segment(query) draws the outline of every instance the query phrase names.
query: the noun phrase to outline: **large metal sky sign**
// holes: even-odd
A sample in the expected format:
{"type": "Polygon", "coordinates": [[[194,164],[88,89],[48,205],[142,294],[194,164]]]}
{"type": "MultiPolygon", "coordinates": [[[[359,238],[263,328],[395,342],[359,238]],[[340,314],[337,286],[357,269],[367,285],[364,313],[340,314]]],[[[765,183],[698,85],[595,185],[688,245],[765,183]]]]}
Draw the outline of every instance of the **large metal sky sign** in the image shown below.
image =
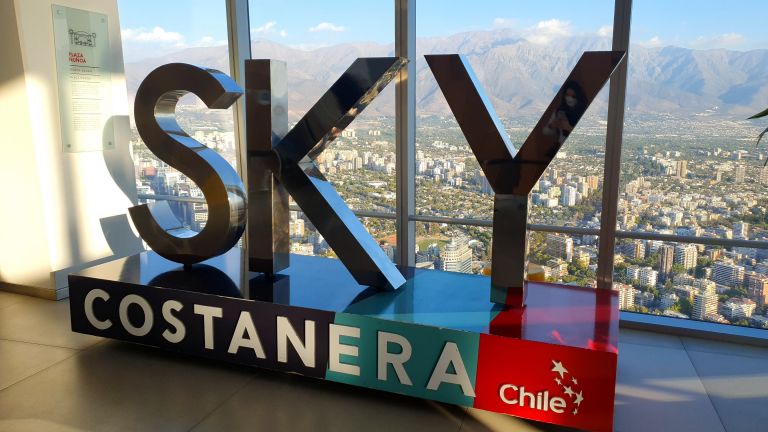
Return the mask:
{"type": "MultiPolygon", "coordinates": [[[[287,124],[287,93],[284,63],[266,60],[246,60],[246,101],[248,198],[238,174],[220,155],[187,135],[174,119],[175,105],[184,94],[192,92],[211,108],[228,108],[244,93],[233,80],[221,72],[184,64],[167,64],[150,73],[138,89],[135,101],[136,128],[149,149],[164,161],[188,176],[201,188],[208,205],[208,222],[199,234],[184,228],[164,204],[134,206],[129,211],[140,234],[155,252],[171,260],[189,265],[231,250],[246,228],[246,218],[249,226],[248,246],[251,270],[272,274],[289,266],[288,213],[288,194],[292,197],[360,284],[391,290],[400,287],[405,280],[315,164],[314,159],[350,124],[395,76],[406,60],[399,58],[361,58],[356,60],[290,131],[287,124]]],[[[517,306],[524,305],[527,244],[526,230],[530,191],[623,57],[623,52],[585,52],[521,148],[515,149],[465,60],[460,55],[428,55],[427,60],[495,194],[494,203],[492,274],[492,302],[517,306]]]]}
{"type": "Polygon", "coordinates": [[[429,55],[426,59],[494,192],[492,283],[482,276],[395,267],[317,167],[314,160],[394,78],[406,60],[398,58],[362,58],[355,61],[293,128],[288,129],[285,63],[268,60],[246,60],[244,91],[222,72],[184,64],[167,64],[151,72],[138,89],[135,104],[136,127],[147,146],[161,159],[191,178],[204,192],[209,214],[205,228],[197,234],[181,225],[165,202],[132,207],[129,211],[138,230],[153,250],[90,268],[69,276],[73,331],[141,343],[230,362],[292,372],[318,378],[592,430],[611,430],[617,354],[618,310],[615,292],[541,283],[526,299],[527,218],[529,193],[625,54],[620,52],[590,52],[583,55],[523,145],[515,149],[465,60],[457,55],[429,55]],[[191,138],[176,122],[174,110],[180,98],[191,91],[211,108],[228,108],[245,92],[248,193],[237,173],[219,154],[191,138]],[[288,210],[290,195],[341,259],[289,256],[288,210]],[[247,229],[248,239],[245,251],[233,247],[247,229]]]}

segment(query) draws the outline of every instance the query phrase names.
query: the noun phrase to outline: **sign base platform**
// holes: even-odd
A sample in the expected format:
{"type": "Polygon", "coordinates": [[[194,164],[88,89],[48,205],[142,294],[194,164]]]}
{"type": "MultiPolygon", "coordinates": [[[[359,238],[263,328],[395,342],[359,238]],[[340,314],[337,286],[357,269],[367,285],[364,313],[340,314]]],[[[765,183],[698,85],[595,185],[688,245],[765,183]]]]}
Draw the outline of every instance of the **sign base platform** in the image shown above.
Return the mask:
{"type": "Polygon", "coordinates": [[[69,276],[72,331],[154,346],[196,356],[301,374],[308,376],[588,430],[612,430],[617,359],[618,315],[617,293],[611,291],[544,283],[529,283],[526,308],[509,310],[491,302],[489,277],[401,267],[408,283],[396,291],[380,291],[357,284],[338,259],[292,255],[290,268],[272,276],[247,271],[247,254],[237,247],[222,255],[186,269],[149,251],[93,267],[69,276]]]}

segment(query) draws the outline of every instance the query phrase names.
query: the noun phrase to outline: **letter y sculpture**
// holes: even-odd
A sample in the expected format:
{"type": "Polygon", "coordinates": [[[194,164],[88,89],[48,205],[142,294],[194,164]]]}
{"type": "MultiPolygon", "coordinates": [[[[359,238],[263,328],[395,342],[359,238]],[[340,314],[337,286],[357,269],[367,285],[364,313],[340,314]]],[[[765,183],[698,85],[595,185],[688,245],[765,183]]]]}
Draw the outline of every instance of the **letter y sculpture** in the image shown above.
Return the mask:
{"type": "Polygon", "coordinates": [[[528,244],[526,231],[530,192],[552,160],[581,117],[625,56],[621,51],[585,52],[520,149],[516,150],[510,141],[491,105],[478,83],[466,59],[459,55],[425,55],[426,59],[458,123],[494,192],[491,293],[491,300],[496,303],[520,307],[524,306],[526,294],[526,275],[528,244]]]}

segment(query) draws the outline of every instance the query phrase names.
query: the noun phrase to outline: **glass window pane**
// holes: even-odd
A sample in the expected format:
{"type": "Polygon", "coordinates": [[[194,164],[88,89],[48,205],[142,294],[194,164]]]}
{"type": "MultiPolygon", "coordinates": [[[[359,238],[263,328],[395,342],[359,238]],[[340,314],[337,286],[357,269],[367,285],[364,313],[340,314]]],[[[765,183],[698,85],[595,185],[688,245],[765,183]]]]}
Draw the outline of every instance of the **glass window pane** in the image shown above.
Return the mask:
{"type": "Polygon", "coordinates": [[[748,0],[735,8],[724,8],[720,2],[699,2],[694,9],[671,4],[661,15],[655,2],[634,2],[622,171],[621,195],[619,201],[619,228],[625,229],[697,236],[761,239],[768,237],[764,225],[768,216],[764,198],[765,186],[768,182],[768,168],[763,167],[767,152],[764,146],[755,147],[758,135],[768,124],[765,120],[745,120],[768,106],[768,76],[766,72],[768,39],[764,36],[762,16],[768,13],[768,3],[748,0]]]}
{"type": "MultiPolygon", "coordinates": [[[[490,219],[492,215],[492,192],[459,127],[423,58],[424,54],[460,53],[466,57],[516,148],[520,147],[584,51],[610,49],[613,1],[593,1],[582,3],[576,9],[571,2],[557,1],[545,4],[493,1],[447,3],[434,0],[422,0],[417,3],[417,68],[416,205],[417,213],[434,216],[464,217],[490,219]]],[[[598,228],[601,202],[607,102],[607,85],[587,112],[533,192],[532,223],[567,225],[598,228]]]]}
{"type": "Polygon", "coordinates": [[[648,313],[686,319],[691,319],[762,328],[768,328],[768,264],[768,249],[714,246],[699,244],[631,239],[622,239],[617,242],[615,253],[614,288],[619,291],[621,309],[629,311],[648,313]]]}
{"type": "MultiPolygon", "coordinates": [[[[763,146],[755,147],[758,135],[768,124],[764,121],[745,119],[768,107],[767,45],[762,17],[768,10],[766,2],[750,1],[739,3],[739,8],[724,8],[722,2],[705,1],[691,8],[678,4],[664,4],[664,13],[659,13],[660,5],[653,2],[635,2],[633,6],[621,183],[618,204],[618,229],[630,231],[643,231],[685,236],[759,240],[766,239],[766,217],[765,186],[768,182],[768,168],[763,167],[767,152],[763,146]]],[[[763,269],[768,263],[765,249],[756,249],[623,239],[617,242],[615,279],[624,292],[623,307],[645,312],[742,325],[765,326],[765,296],[762,289],[763,269]]]]}
{"type": "MultiPolygon", "coordinates": [[[[394,7],[390,1],[369,2],[364,5],[354,2],[343,2],[330,6],[321,2],[303,1],[273,2],[249,0],[253,58],[266,58],[285,61],[287,66],[289,122],[296,123],[306,112],[358,57],[394,56],[394,7]],[[301,14],[294,13],[300,8],[301,14]]],[[[352,209],[395,212],[394,85],[393,81],[346,129],[318,159],[319,167],[352,209]]]]}
{"type": "MultiPolygon", "coordinates": [[[[276,2],[249,0],[252,52],[252,57],[285,61],[287,65],[289,123],[294,125],[357,58],[394,56],[394,8],[391,1],[360,2],[344,1],[330,6],[326,3],[303,0],[276,2]]],[[[351,209],[395,213],[395,133],[394,82],[391,82],[317,159],[317,165],[351,209]]],[[[388,246],[386,251],[395,245],[394,223],[365,222],[374,238],[386,237],[388,246]],[[390,230],[383,233],[379,229],[390,230]]]]}
{"type": "MultiPolygon", "coordinates": [[[[181,62],[213,68],[229,74],[229,62],[225,8],[224,3],[201,0],[175,0],[162,2],[142,0],[121,0],[118,2],[129,104],[131,132],[131,149],[136,169],[137,188],[140,195],[166,195],[188,198],[203,198],[201,190],[181,172],[161,161],[144,145],[136,130],[133,115],[133,104],[136,92],[143,79],[155,68],[168,63],[181,62]]],[[[237,157],[232,109],[222,110],[209,110],[197,96],[189,94],[182,98],[176,110],[178,123],[192,137],[211,148],[216,149],[235,169],[237,157]]],[[[170,207],[185,226],[194,230],[202,230],[207,219],[207,209],[204,203],[171,202],[170,207]]]]}

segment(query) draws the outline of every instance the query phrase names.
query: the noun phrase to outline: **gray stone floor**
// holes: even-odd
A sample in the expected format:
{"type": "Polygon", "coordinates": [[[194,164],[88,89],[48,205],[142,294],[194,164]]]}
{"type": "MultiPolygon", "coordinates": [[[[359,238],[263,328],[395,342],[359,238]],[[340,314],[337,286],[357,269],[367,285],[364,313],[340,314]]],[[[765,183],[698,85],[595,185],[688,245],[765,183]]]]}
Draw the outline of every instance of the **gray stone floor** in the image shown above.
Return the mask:
{"type": "MultiPolygon", "coordinates": [[[[54,302],[0,292],[0,431],[254,431],[533,431],[562,429],[491,413],[430,402],[286,374],[234,366],[174,355],[160,350],[72,333],[69,329],[68,301],[54,302]]],[[[643,332],[621,330],[615,423],[616,431],[768,431],[768,349],[643,332]]]]}

